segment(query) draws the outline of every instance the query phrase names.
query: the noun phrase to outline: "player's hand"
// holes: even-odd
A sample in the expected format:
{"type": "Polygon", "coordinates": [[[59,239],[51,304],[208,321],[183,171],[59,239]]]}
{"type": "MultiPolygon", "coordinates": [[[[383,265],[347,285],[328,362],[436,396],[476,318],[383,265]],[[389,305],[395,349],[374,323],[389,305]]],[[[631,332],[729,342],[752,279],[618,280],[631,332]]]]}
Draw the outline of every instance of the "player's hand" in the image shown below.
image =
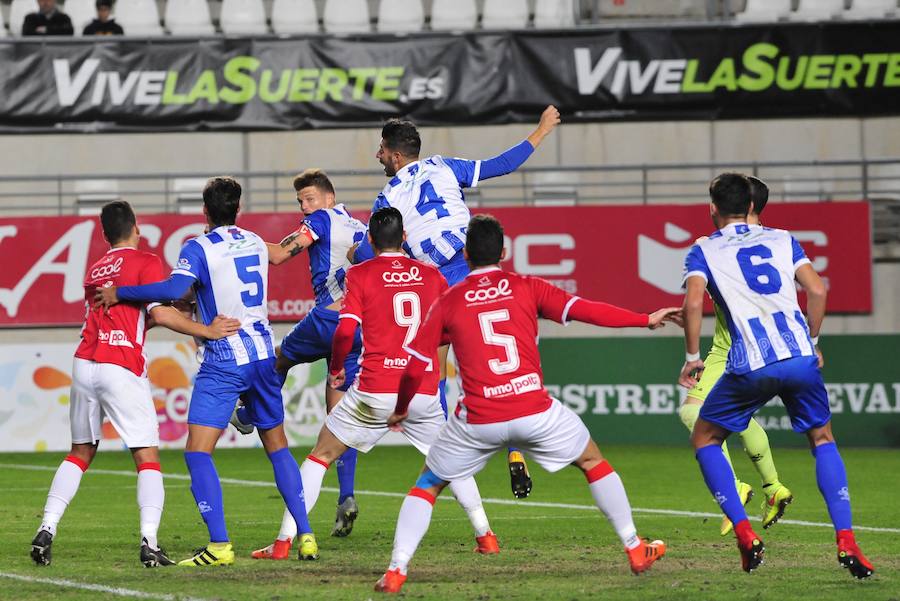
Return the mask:
{"type": "Polygon", "coordinates": [[[823,368],[825,363],[823,354],[821,350],[820,350],[818,346],[815,346],[815,351],[817,358],[817,364],[819,369],[823,368]]]}
{"type": "Polygon", "coordinates": [[[704,363],[702,359],[697,359],[697,360],[685,362],[679,377],[678,383],[686,389],[690,389],[697,385],[700,378],[705,367],[704,363]]]}
{"type": "Polygon", "coordinates": [[[390,430],[397,432],[402,432],[403,430],[402,422],[408,418],[408,412],[401,414],[394,412],[388,417],[387,423],[390,430]]]}
{"type": "Polygon", "coordinates": [[[241,323],[239,320],[222,315],[217,315],[212,322],[208,325],[209,334],[206,338],[210,340],[216,340],[236,334],[241,327],[241,323]]]}
{"type": "Polygon", "coordinates": [[[118,303],[119,301],[117,294],[117,286],[110,286],[108,287],[96,289],[94,297],[94,308],[102,307],[107,308],[118,303]]]}
{"type": "Polygon", "coordinates": [[[346,381],[346,371],[342,367],[341,371],[336,374],[329,373],[327,377],[328,383],[329,386],[334,389],[337,389],[344,385],[346,381]]]}
{"type": "Polygon", "coordinates": [[[674,323],[680,327],[683,327],[683,315],[682,308],[678,307],[668,307],[656,311],[650,315],[648,327],[649,329],[654,330],[665,326],[665,322],[670,322],[674,323]]]}
{"type": "Polygon", "coordinates": [[[553,130],[561,121],[559,111],[554,105],[549,105],[542,113],[538,127],[544,134],[546,134],[553,130]]]}
{"type": "Polygon", "coordinates": [[[348,251],[346,256],[348,261],[352,264],[354,264],[354,259],[355,253],[361,243],[357,242],[350,247],[348,251]]]}

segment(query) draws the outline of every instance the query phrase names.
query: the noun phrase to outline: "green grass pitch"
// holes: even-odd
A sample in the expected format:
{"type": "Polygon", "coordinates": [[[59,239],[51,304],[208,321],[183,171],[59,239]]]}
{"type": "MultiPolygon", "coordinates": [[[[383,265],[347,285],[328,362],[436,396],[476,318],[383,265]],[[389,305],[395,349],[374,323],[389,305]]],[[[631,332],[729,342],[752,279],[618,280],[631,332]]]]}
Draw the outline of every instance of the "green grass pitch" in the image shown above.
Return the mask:
{"type": "MultiPolygon", "coordinates": [[[[582,475],[574,467],[551,475],[532,465],[535,490],[526,502],[513,502],[502,456],[497,456],[478,477],[487,511],[503,548],[499,556],[483,557],[473,553],[474,540],[466,516],[452,500],[438,501],[431,528],[412,563],[403,595],[407,598],[500,600],[653,599],[900,600],[900,475],[900,454],[895,450],[843,449],[853,495],[854,525],[886,529],[881,531],[858,530],[857,539],[877,569],[870,581],[856,582],[836,561],[833,533],[829,527],[783,523],[761,533],[767,545],[766,563],[751,576],[742,572],[733,539],[718,536],[719,517],[657,513],[643,510],[671,510],[712,514],[718,510],[706,491],[690,449],[601,445],[601,449],[623,478],[633,506],[640,535],[667,541],[669,554],[642,577],[633,577],[615,534],[598,511],[553,504],[590,506],[591,498],[582,475]]],[[[380,448],[360,457],[357,484],[361,514],[352,535],[344,540],[329,537],[337,493],[325,490],[311,517],[320,543],[320,561],[253,561],[248,552],[271,542],[280,522],[282,503],[272,483],[271,467],[260,449],[218,451],[216,459],[223,486],[227,521],[238,557],[234,566],[201,569],[177,568],[146,570],[138,562],[138,530],[132,462],[128,453],[100,453],[59,527],[51,567],[34,567],[28,554],[53,472],[64,453],[0,455],[0,599],[111,599],[139,593],[150,599],[367,599],[376,595],[371,588],[389,561],[394,528],[402,497],[414,481],[423,460],[412,448],[380,448]],[[118,594],[58,585],[60,580],[119,588],[118,594]],[[56,584],[11,579],[10,575],[52,579],[56,584]]],[[[181,559],[206,541],[206,532],[184,479],[167,478],[166,506],[159,540],[174,559],[181,559]]],[[[781,479],[791,487],[796,498],[785,519],[821,523],[829,520],[816,487],[812,459],[807,450],[775,450],[781,479]]],[[[179,452],[165,452],[162,467],[170,475],[187,473],[179,452]]],[[[734,451],[738,475],[760,488],[748,459],[734,451]]],[[[334,469],[327,474],[325,486],[336,487],[334,469]]],[[[753,515],[758,516],[757,500],[752,501],[753,515]]]]}

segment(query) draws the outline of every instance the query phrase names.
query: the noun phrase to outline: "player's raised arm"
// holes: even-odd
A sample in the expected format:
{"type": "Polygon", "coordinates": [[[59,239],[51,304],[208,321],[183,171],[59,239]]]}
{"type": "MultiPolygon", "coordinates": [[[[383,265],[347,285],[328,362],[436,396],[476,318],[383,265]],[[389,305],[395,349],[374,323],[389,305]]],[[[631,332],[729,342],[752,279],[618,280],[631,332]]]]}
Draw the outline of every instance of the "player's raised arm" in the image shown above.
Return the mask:
{"type": "Polygon", "coordinates": [[[427,370],[437,368],[432,364],[431,355],[440,344],[444,330],[444,314],[441,299],[438,299],[431,307],[416,336],[405,350],[410,354],[409,361],[400,382],[395,410],[388,420],[389,426],[395,426],[406,417],[409,404],[416,393],[427,370]]]}
{"type": "Polygon", "coordinates": [[[279,265],[287,261],[301,253],[315,242],[315,239],[307,225],[303,224],[301,227],[288,235],[279,244],[267,243],[269,263],[275,265],[279,265]]]}

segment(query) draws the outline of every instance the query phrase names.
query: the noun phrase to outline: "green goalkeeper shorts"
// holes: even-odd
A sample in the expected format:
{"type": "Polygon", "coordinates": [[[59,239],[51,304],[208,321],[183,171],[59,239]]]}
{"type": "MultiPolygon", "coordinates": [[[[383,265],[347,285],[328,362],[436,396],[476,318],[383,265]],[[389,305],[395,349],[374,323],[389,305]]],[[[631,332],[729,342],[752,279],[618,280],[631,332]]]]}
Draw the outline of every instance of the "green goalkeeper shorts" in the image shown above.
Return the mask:
{"type": "Polygon", "coordinates": [[[727,361],[727,352],[723,352],[717,349],[712,349],[704,361],[704,370],[698,383],[688,393],[688,397],[704,402],[709,392],[715,385],[724,373],[727,361]]]}

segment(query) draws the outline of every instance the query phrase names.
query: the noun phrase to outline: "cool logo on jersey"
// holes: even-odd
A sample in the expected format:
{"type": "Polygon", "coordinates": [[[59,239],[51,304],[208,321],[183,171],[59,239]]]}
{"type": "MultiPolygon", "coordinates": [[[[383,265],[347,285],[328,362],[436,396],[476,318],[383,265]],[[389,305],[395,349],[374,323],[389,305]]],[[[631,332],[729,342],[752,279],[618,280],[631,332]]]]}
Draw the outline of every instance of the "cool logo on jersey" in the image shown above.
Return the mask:
{"type": "Polygon", "coordinates": [[[124,331],[118,330],[113,330],[109,332],[105,332],[101,330],[98,336],[100,342],[108,344],[110,346],[118,346],[131,348],[135,348],[124,331]]]}
{"type": "Polygon", "coordinates": [[[387,283],[398,283],[400,284],[405,283],[418,282],[422,281],[422,277],[420,275],[418,267],[412,266],[408,272],[384,272],[382,275],[383,280],[387,283]]]}
{"type": "Polygon", "coordinates": [[[542,386],[540,376],[536,373],[531,373],[515,378],[503,384],[496,386],[487,386],[483,387],[484,398],[489,398],[523,394],[523,393],[542,390],[542,386]]]}
{"type": "MultiPolygon", "coordinates": [[[[465,300],[471,303],[488,301],[503,297],[509,296],[513,293],[509,288],[509,282],[506,278],[498,282],[496,286],[467,291],[464,296],[465,300]]],[[[484,285],[480,281],[479,286],[484,285]]]]}
{"type": "Polygon", "coordinates": [[[102,278],[111,276],[120,272],[124,259],[119,256],[114,262],[99,266],[92,270],[90,276],[92,280],[96,280],[102,278]]]}

